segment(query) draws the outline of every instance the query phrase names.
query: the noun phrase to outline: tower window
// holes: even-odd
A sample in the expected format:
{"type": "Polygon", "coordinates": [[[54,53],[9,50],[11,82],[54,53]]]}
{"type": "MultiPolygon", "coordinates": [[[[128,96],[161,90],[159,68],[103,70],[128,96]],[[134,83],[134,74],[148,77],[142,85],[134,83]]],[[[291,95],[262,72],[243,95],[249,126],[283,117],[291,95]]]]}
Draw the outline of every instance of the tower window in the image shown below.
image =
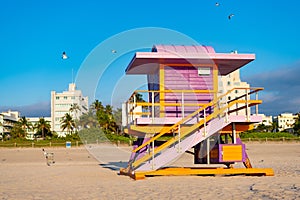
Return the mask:
{"type": "Polygon", "coordinates": [[[210,67],[198,67],[198,76],[209,76],[211,73],[210,67]]]}

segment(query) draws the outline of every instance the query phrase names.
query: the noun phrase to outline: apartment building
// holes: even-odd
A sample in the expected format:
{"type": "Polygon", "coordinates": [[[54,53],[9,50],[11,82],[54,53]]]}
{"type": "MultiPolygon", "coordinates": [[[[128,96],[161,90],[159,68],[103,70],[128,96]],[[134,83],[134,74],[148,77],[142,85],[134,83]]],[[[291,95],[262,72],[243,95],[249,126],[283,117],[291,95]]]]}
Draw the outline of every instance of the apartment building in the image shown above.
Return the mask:
{"type": "MultiPolygon", "coordinates": [[[[31,123],[32,127],[37,127],[36,126],[36,124],[39,122],[40,118],[41,117],[26,117],[27,120],[29,120],[27,121],[31,123]]],[[[27,132],[26,139],[31,140],[35,139],[34,138],[34,134],[36,133],[36,129],[35,131],[33,128],[29,129],[27,129],[26,132],[27,132]]],[[[51,117],[43,117],[46,122],[50,122],[48,123],[51,124],[51,117]]]]}
{"type": "Polygon", "coordinates": [[[64,136],[66,135],[66,131],[62,131],[61,128],[61,121],[67,112],[68,113],[74,118],[72,119],[79,119],[80,116],[84,113],[88,112],[88,97],[84,97],[81,91],[82,90],[77,90],[76,87],[75,83],[70,83],[69,86],[68,91],[63,91],[62,93],[58,93],[55,91],[51,91],[51,125],[52,131],[56,131],[59,136],[64,136]],[[72,112],[70,110],[71,106],[77,104],[79,109],[77,109],[72,112]]]}
{"type": "Polygon", "coordinates": [[[262,122],[259,124],[262,124],[266,126],[272,126],[273,122],[273,117],[271,116],[267,116],[264,114],[257,114],[262,117],[262,122]]]}
{"type": "Polygon", "coordinates": [[[14,124],[18,121],[20,117],[20,113],[18,111],[14,111],[8,110],[9,111],[0,113],[0,139],[3,139],[4,135],[8,135],[10,132],[14,124]]]}
{"type": "Polygon", "coordinates": [[[283,113],[279,115],[274,119],[278,122],[278,127],[279,131],[283,131],[284,130],[293,128],[294,124],[296,121],[298,117],[298,115],[295,115],[291,113],[283,113]]]}
{"type": "MultiPolygon", "coordinates": [[[[219,95],[225,94],[226,92],[231,90],[235,88],[248,88],[251,86],[246,82],[242,82],[240,78],[240,70],[238,69],[227,75],[221,77],[221,81],[219,83],[219,95]]],[[[227,100],[229,101],[234,99],[245,94],[246,94],[246,89],[245,91],[241,90],[235,90],[231,95],[226,98],[228,98],[227,100]]],[[[237,113],[235,114],[245,115],[246,113],[245,109],[244,109],[237,111],[237,113]]],[[[250,113],[250,108],[248,109],[249,113],[250,113]]],[[[225,101],[224,99],[223,101],[225,101]]]]}

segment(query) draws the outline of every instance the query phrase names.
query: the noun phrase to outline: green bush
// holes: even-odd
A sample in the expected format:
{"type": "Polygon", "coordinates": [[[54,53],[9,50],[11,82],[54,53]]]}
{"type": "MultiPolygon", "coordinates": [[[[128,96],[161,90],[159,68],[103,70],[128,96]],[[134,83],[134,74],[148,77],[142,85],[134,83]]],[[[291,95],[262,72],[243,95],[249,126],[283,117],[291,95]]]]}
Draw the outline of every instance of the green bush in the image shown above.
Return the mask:
{"type": "Polygon", "coordinates": [[[243,132],[245,133],[241,133],[240,136],[242,138],[284,138],[282,137],[287,138],[297,138],[296,136],[290,133],[282,132],[273,132],[275,133],[271,132],[243,132]]]}

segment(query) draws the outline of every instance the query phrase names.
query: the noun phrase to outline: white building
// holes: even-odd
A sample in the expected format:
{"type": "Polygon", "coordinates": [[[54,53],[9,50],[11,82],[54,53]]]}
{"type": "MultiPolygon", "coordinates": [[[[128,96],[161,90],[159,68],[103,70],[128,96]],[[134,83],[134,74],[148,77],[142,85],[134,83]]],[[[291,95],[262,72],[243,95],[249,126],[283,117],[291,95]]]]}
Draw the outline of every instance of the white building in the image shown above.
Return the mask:
{"type": "Polygon", "coordinates": [[[266,126],[272,126],[273,122],[273,117],[271,116],[267,116],[264,114],[258,114],[258,116],[261,116],[262,120],[261,122],[257,123],[254,124],[254,128],[256,128],[261,124],[265,125],[266,126]]]}
{"type": "Polygon", "coordinates": [[[2,112],[0,115],[0,136],[2,140],[4,138],[2,137],[6,134],[9,134],[13,126],[20,118],[20,113],[17,111],[12,111],[8,110],[7,112],[2,112]]]}
{"type": "Polygon", "coordinates": [[[61,127],[61,121],[65,115],[67,113],[71,113],[70,114],[73,118],[74,119],[79,119],[80,116],[84,113],[88,112],[88,97],[84,97],[81,91],[82,90],[76,90],[76,86],[74,82],[69,85],[68,91],[64,91],[61,93],[57,93],[56,91],[52,91],[51,94],[51,125],[52,131],[56,131],[59,136],[66,136],[66,131],[62,132],[61,127]],[[75,112],[70,112],[70,107],[75,104],[79,105],[79,110],[73,111],[75,112]]]}
{"type": "Polygon", "coordinates": [[[129,124],[133,123],[137,118],[141,118],[142,114],[143,111],[142,106],[137,106],[133,108],[133,106],[125,103],[123,103],[122,106],[122,127],[126,127],[129,124]],[[132,115],[128,116],[127,113],[132,113],[132,115]],[[127,109],[126,107],[127,105],[127,109]]]}
{"type": "Polygon", "coordinates": [[[0,138],[2,141],[4,132],[3,123],[4,123],[3,116],[4,115],[0,114],[0,138]]]}
{"type": "Polygon", "coordinates": [[[284,130],[293,128],[294,124],[296,121],[298,117],[298,115],[294,115],[291,113],[283,113],[279,115],[278,114],[276,121],[277,119],[278,125],[278,127],[279,131],[283,131],[284,130]]]}
{"type": "MultiPolygon", "coordinates": [[[[222,75],[221,80],[219,83],[219,95],[225,94],[226,92],[231,90],[234,88],[250,88],[250,85],[246,82],[242,82],[240,78],[240,73],[239,68],[231,73],[225,76],[223,76],[222,75]]],[[[238,89],[240,90],[235,90],[228,96],[226,97],[228,98],[227,100],[229,101],[234,99],[245,94],[246,94],[246,90],[244,90],[238,89]]],[[[246,114],[244,109],[241,110],[237,111],[237,114],[244,115],[246,114]]],[[[250,114],[250,107],[248,111],[250,114]]]]}
{"type": "MultiPolygon", "coordinates": [[[[38,122],[39,122],[40,118],[41,117],[26,117],[27,120],[29,120],[27,121],[31,123],[32,127],[34,127],[35,127],[38,122]]],[[[33,128],[31,129],[27,129],[27,132],[26,139],[33,140],[34,138],[34,134],[36,133],[36,129],[35,131],[33,128]]],[[[49,122],[50,126],[51,124],[51,117],[43,117],[46,122],[49,122]]]]}
{"type": "Polygon", "coordinates": [[[273,117],[271,116],[267,116],[264,114],[257,114],[262,117],[262,122],[259,124],[262,124],[266,126],[272,126],[273,122],[273,117]]]}

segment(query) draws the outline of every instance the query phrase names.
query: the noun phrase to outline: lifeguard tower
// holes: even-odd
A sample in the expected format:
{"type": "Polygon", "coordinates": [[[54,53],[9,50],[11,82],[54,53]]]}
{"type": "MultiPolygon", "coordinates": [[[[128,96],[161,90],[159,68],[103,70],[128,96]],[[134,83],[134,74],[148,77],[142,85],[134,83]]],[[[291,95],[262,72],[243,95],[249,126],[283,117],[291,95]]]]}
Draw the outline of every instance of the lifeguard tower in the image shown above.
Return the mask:
{"type": "Polygon", "coordinates": [[[146,74],[148,82],[148,90],[136,90],[125,104],[124,109],[128,134],[137,136],[127,168],[121,169],[120,174],[128,175],[135,179],[142,179],[146,176],[163,175],[211,175],[220,174],[273,175],[273,170],[252,168],[245,146],[239,137],[239,132],[251,129],[251,124],[260,122],[262,118],[258,115],[258,105],[262,103],[258,98],[258,93],[263,88],[243,88],[237,87],[228,91],[224,91],[220,79],[224,76],[242,67],[255,59],[255,54],[240,54],[236,52],[228,53],[216,53],[211,46],[192,46],[154,45],[151,52],[137,52],[126,69],[126,74],[130,75],[139,74],[146,74]],[[193,149],[194,159],[190,161],[200,167],[168,167],[189,149],[193,149]],[[246,168],[232,168],[236,162],[242,162],[246,168]],[[256,107],[254,115],[250,111],[252,106],[256,107]],[[215,168],[215,164],[221,165],[215,168]],[[146,100],[141,98],[146,96],[146,100]]]}

